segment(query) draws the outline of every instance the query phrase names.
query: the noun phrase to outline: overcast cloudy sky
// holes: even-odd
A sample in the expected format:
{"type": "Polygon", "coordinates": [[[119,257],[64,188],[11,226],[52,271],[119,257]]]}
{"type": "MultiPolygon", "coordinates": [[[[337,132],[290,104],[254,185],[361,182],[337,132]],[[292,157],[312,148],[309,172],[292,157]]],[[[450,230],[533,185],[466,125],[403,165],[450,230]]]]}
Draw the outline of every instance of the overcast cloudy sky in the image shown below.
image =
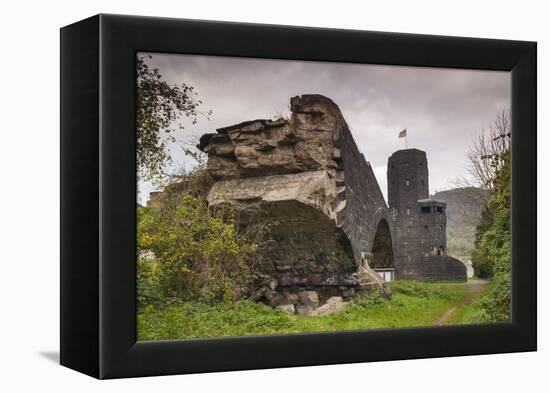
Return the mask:
{"type": "MultiPolygon", "coordinates": [[[[189,125],[182,136],[188,138],[251,119],[268,118],[289,114],[289,101],[291,97],[303,94],[322,94],[332,99],[340,108],[353,134],[358,147],[373,167],[382,191],[386,194],[386,171],[387,159],[394,151],[405,148],[405,140],[397,138],[398,132],[407,127],[408,146],[427,151],[431,193],[453,187],[453,181],[458,177],[467,176],[465,154],[472,138],[491,122],[499,111],[510,107],[511,73],[505,72],[333,63],[164,54],[151,53],[152,59],[147,59],[148,65],[158,68],[166,81],[172,84],[187,83],[195,88],[204,104],[202,110],[213,110],[210,120],[200,119],[196,126],[189,125]]],[[[171,148],[175,164],[190,169],[192,163],[185,159],[181,149],[171,148]]],[[[144,203],[153,188],[150,184],[139,184],[139,200],[144,203]]]]}

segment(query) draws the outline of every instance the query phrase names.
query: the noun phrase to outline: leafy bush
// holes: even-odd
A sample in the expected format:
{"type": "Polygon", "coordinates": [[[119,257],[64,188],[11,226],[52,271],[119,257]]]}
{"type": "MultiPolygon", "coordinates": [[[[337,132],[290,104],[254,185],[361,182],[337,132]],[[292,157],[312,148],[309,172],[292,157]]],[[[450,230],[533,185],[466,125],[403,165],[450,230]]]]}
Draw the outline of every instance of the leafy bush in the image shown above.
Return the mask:
{"type": "Polygon", "coordinates": [[[493,278],[489,287],[487,294],[480,299],[480,307],[484,310],[483,321],[486,322],[504,322],[510,320],[510,297],[511,291],[510,272],[506,273],[497,273],[493,278]]]}
{"type": "Polygon", "coordinates": [[[187,300],[195,300],[200,299],[206,302],[230,302],[238,299],[249,292],[253,283],[258,245],[265,227],[260,226],[254,230],[240,231],[235,212],[228,208],[215,211],[208,209],[206,201],[198,196],[167,188],[160,200],[150,206],[138,209],[138,246],[141,252],[149,251],[154,254],[154,261],[140,261],[138,265],[138,298],[153,305],[159,297],[164,298],[178,297],[187,300]]]}
{"type": "Polygon", "coordinates": [[[502,155],[503,164],[494,181],[494,190],[488,201],[486,217],[491,217],[483,222],[483,226],[478,227],[478,239],[472,260],[478,276],[492,278],[488,293],[480,299],[480,306],[484,310],[483,317],[485,322],[492,322],[505,321],[509,319],[511,286],[510,277],[511,238],[510,231],[510,156],[509,151],[502,155]]]}
{"type": "Polygon", "coordinates": [[[385,300],[378,291],[362,296],[356,299],[353,303],[355,307],[364,309],[366,310],[379,305],[384,304],[385,300]]]}

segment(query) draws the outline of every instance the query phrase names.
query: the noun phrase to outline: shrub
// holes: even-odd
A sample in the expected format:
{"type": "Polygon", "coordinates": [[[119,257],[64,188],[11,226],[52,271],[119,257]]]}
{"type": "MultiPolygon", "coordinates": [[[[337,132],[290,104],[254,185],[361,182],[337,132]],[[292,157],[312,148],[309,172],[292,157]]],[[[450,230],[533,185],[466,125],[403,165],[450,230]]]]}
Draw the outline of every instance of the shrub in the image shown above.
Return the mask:
{"type": "Polygon", "coordinates": [[[143,310],[148,305],[157,305],[161,303],[165,300],[165,293],[162,291],[160,283],[160,269],[157,262],[151,258],[151,255],[142,253],[138,258],[137,265],[137,297],[138,311],[143,310]]]}
{"type": "Polygon", "coordinates": [[[487,203],[487,211],[491,218],[484,226],[478,228],[478,239],[472,260],[478,276],[492,278],[488,293],[481,298],[480,305],[488,322],[505,321],[509,319],[510,307],[510,295],[511,291],[510,272],[511,241],[510,230],[510,154],[507,152],[502,155],[503,164],[494,181],[494,190],[487,203]]]}
{"type": "Polygon", "coordinates": [[[154,262],[138,261],[138,298],[153,304],[160,296],[165,298],[176,297],[187,300],[200,299],[207,302],[230,302],[240,298],[251,290],[254,281],[255,265],[260,240],[266,226],[259,225],[256,229],[243,231],[239,226],[236,213],[229,208],[213,211],[209,209],[205,200],[198,196],[187,193],[181,194],[178,190],[167,189],[160,200],[150,206],[138,209],[138,246],[141,251],[151,251],[154,255],[154,262]]]}
{"type": "Polygon", "coordinates": [[[486,322],[504,322],[510,320],[510,297],[511,291],[510,272],[502,272],[495,275],[492,280],[488,292],[480,300],[480,306],[485,312],[486,317],[484,318],[486,322]]]}
{"type": "Polygon", "coordinates": [[[355,300],[353,304],[354,308],[361,308],[366,310],[379,305],[384,304],[385,300],[379,292],[374,292],[369,294],[361,296],[355,300]]]}

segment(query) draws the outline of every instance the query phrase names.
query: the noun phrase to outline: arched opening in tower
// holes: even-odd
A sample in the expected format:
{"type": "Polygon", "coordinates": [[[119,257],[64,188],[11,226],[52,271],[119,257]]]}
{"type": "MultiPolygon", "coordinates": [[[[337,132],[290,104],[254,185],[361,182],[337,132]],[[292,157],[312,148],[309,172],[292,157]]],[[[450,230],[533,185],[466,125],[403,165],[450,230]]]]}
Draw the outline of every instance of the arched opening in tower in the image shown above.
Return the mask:
{"type": "Polygon", "coordinates": [[[390,230],[386,220],[382,219],[378,224],[373,242],[372,251],[373,256],[370,265],[370,267],[376,270],[381,269],[392,269],[395,267],[394,262],[392,243],[390,230]]]}

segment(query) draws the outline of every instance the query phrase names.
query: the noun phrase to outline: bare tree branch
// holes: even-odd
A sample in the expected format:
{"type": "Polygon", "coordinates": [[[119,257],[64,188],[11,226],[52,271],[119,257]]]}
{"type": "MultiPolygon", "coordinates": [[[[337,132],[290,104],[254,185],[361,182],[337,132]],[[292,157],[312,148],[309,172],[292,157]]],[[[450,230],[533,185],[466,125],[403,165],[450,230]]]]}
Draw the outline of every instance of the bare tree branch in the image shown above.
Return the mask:
{"type": "Polygon", "coordinates": [[[509,149],[511,133],[511,118],[509,110],[503,109],[491,123],[487,129],[482,129],[482,131],[473,141],[467,153],[467,157],[469,162],[468,170],[471,176],[479,182],[479,186],[489,190],[493,189],[493,181],[496,177],[496,173],[500,170],[503,164],[503,154],[509,149]]]}

